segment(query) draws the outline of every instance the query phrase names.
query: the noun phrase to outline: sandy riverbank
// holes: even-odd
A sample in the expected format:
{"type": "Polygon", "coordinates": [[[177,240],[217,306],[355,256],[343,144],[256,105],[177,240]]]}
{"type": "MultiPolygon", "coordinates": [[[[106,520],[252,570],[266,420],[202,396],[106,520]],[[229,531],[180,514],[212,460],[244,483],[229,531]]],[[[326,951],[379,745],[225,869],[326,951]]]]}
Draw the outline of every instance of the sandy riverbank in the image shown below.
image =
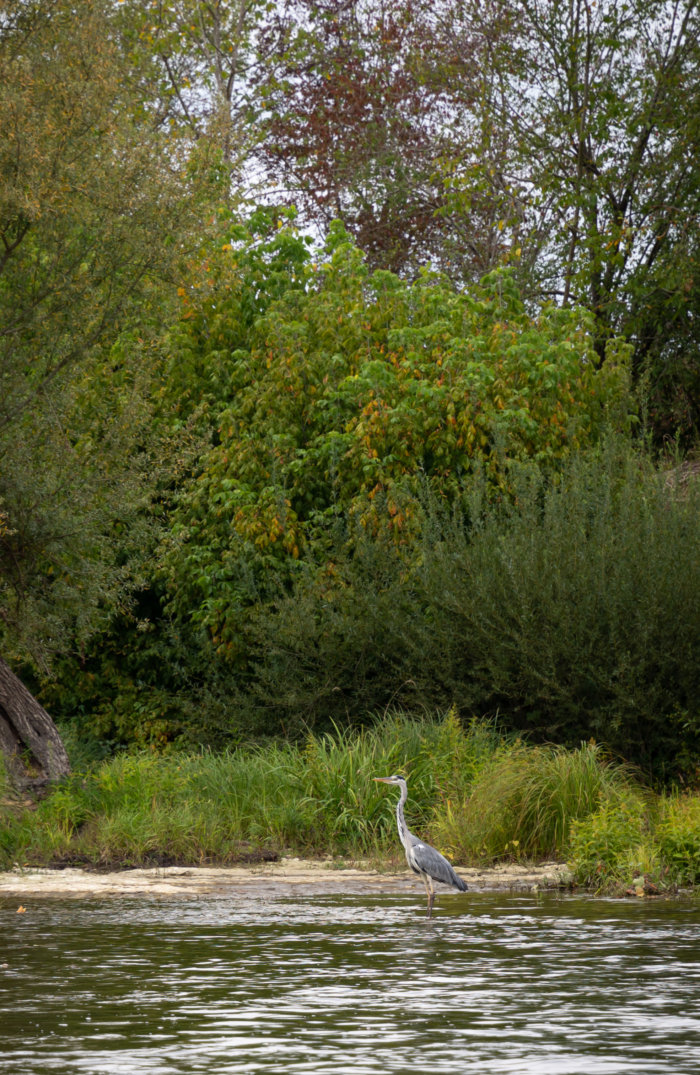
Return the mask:
{"type": "MultiPolygon", "coordinates": [[[[294,858],[284,858],[278,862],[226,868],[177,866],[124,870],[105,874],[77,868],[53,869],[24,868],[0,874],[0,896],[27,898],[55,897],[60,898],[151,896],[162,898],[202,895],[222,895],[233,890],[250,893],[263,891],[285,896],[310,890],[316,893],[398,892],[420,887],[420,881],[408,871],[382,872],[360,865],[339,868],[335,863],[294,858]]],[[[488,869],[460,869],[459,873],[473,890],[529,890],[567,886],[571,873],[565,865],[551,862],[536,866],[506,865],[488,869]]]]}

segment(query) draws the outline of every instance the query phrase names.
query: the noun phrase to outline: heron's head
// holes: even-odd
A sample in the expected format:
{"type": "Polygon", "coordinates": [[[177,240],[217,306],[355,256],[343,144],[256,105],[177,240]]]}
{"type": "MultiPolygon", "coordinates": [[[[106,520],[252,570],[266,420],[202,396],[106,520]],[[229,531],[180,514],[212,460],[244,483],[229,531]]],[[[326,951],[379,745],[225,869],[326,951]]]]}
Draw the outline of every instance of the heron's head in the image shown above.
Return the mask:
{"type": "Polygon", "coordinates": [[[372,778],[376,781],[399,786],[402,784],[405,784],[405,778],[399,775],[395,774],[387,777],[378,777],[372,778]]]}

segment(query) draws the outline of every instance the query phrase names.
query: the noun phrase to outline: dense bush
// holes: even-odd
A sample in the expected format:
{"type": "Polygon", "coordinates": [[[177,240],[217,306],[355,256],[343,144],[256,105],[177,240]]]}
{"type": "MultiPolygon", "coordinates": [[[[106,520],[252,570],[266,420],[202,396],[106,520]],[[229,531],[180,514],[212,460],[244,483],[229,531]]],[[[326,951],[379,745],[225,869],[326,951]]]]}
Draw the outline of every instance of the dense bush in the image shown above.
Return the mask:
{"type": "Polygon", "coordinates": [[[424,709],[453,703],[486,711],[463,687],[471,671],[443,666],[432,638],[435,595],[421,569],[433,570],[442,538],[435,504],[457,505],[464,496],[500,497],[511,487],[514,462],[535,459],[548,470],[573,451],[596,442],[610,421],[628,422],[627,347],[611,341],[607,362],[599,367],[587,315],[578,310],[527,309],[508,271],[493,273],[466,291],[431,273],[409,283],[385,272],[371,274],[341,228],[333,229],[318,262],[312,262],[307,243],[278,214],[259,212],[245,225],[222,216],[224,230],[208,242],[182,290],[182,317],[163,339],[155,422],[172,452],[150,509],[163,536],[160,545],[145,551],[144,591],[81,652],[59,667],[56,682],[42,687],[42,700],[59,719],[69,719],[82,735],[120,744],[172,742],[218,746],[256,736],[354,722],[401,699],[424,709]]]}
{"type": "Polygon", "coordinates": [[[612,443],[605,450],[574,458],[554,481],[534,472],[525,474],[514,503],[504,511],[488,508],[470,532],[460,525],[445,528],[424,559],[421,574],[429,627],[416,637],[415,664],[430,678],[439,674],[462,703],[481,711],[498,708],[514,726],[569,746],[591,735],[629,759],[660,775],[686,763],[700,742],[700,493],[698,486],[681,493],[641,455],[612,443]],[[680,709],[687,715],[682,727],[677,715],[680,709]]]}
{"type": "Polygon", "coordinates": [[[185,415],[198,403],[211,427],[212,443],[180,490],[163,559],[171,612],[205,627],[218,651],[234,662],[242,655],[242,610],[270,596],[271,580],[294,578],[299,557],[323,555],[338,519],[359,521],[372,534],[386,532],[397,545],[412,544],[420,527],[415,496],[422,483],[451,500],[480,460],[494,489],[506,484],[508,461],[533,458],[549,464],[596,440],[613,416],[626,423],[629,405],[626,345],[612,340],[605,365],[598,364],[588,316],[579,310],[527,309],[508,270],[491,273],[469,290],[458,290],[444,278],[427,272],[411,284],[387,272],[370,273],[342,228],[332,229],[322,258],[314,264],[300,241],[283,229],[268,236],[241,239],[240,227],[207,258],[202,287],[186,293],[182,321],[171,337],[169,404],[185,415]]]}

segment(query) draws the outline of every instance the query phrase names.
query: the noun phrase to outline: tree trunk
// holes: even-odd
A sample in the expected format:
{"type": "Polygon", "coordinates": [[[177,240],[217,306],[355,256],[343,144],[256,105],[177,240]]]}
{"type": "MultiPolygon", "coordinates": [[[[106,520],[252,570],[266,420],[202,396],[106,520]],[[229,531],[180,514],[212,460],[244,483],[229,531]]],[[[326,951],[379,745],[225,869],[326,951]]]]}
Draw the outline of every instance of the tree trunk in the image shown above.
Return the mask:
{"type": "Polygon", "coordinates": [[[0,750],[4,755],[9,774],[13,781],[23,787],[38,787],[66,775],[70,770],[70,763],[56,726],[49,715],[34,698],[0,657],[0,750]]]}

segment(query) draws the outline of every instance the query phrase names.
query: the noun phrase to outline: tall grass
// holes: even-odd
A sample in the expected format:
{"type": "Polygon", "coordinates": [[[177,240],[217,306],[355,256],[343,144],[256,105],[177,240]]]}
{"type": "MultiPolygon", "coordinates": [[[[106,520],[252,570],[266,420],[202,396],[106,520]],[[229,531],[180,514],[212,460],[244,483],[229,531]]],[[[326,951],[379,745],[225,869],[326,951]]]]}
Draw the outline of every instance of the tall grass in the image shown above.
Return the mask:
{"type": "Polygon", "coordinates": [[[399,714],[389,715],[369,729],[309,737],[303,748],[282,742],[255,749],[158,756],[150,753],[121,754],[82,774],[75,774],[39,805],[35,814],[21,822],[6,817],[4,827],[5,860],[47,861],[59,859],[131,865],[156,861],[233,862],[253,848],[350,856],[387,855],[396,845],[393,810],[395,799],[371,779],[398,771],[408,774],[411,782],[410,823],[426,828],[439,802],[451,796],[463,797],[472,779],[493,752],[501,749],[501,740],[495,728],[481,724],[464,729],[453,711],[442,720],[413,720],[399,714]]]}
{"type": "Polygon", "coordinates": [[[608,762],[597,744],[583,744],[576,750],[543,746],[531,747],[518,742],[503,752],[495,754],[475,779],[469,795],[460,808],[447,811],[436,821],[434,828],[440,839],[463,861],[494,860],[505,857],[526,858],[562,857],[567,853],[572,822],[590,815],[602,801],[618,797],[631,786],[631,774],[622,766],[608,762]]]}

